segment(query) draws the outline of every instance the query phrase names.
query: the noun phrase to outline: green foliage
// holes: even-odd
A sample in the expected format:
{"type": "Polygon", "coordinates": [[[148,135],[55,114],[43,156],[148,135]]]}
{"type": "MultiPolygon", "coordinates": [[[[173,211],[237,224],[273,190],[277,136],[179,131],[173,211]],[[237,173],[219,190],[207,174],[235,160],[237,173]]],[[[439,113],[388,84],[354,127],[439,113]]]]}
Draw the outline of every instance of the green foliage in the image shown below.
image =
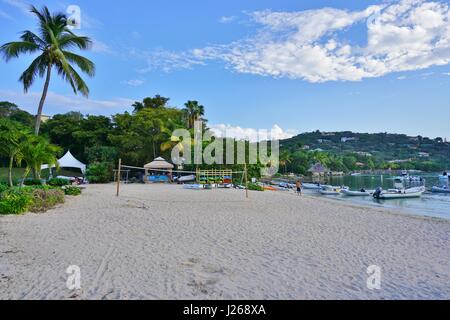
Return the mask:
{"type": "Polygon", "coordinates": [[[98,184],[107,183],[111,181],[111,171],[112,169],[108,163],[103,162],[101,163],[95,163],[89,166],[86,173],[86,176],[89,182],[94,184],[98,184]]]}
{"type": "Polygon", "coordinates": [[[39,186],[43,184],[42,180],[40,179],[25,179],[23,182],[24,185],[27,186],[39,186]]]}
{"type": "Polygon", "coordinates": [[[248,183],[248,190],[255,191],[264,191],[264,187],[263,187],[259,185],[250,183],[249,185],[248,183]]]}
{"type": "Polygon", "coordinates": [[[81,188],[74,186],[64,186],[63,189],[65,194],[71,196],[77,196],[81,194],[82,193],[81,188]]]}
{"type": "Polygon", "coordinates": [[[5,101],[1,101],[3,102],[0,102],[0,118],[6,118],[12,121],[14,121],[23,125],[27,127],[32,127],[34,122],[34,118],[32,115],[25,111],[20,109],[16,104],[5,101]]]}
{"type": "Polygon", "coordinates": [[[58,204],[64,203],[64,194],[65,194],[63,190],[53,189],[34,189],[31,194],[32,196],[32,201],[28,210],[35,213],[40,212],[45,212],[53,207],[58,204]]]}
{"type": "Polygon", "coordinates": [[[55,186],[59,187],[66,186],[70,184],[70,181],[67,179],[55,178],[53,178],[49,180],[48,179],[47,184],[51,186],[55,186]]]}
{"type": "Polygon", "coordinates": [[[9,186],[5,184],[1,183],[0,184],[0,197],[1,195],[4,191],[5,191],[9,189],[9,186]]]}
{"type": "Polygon", "coordinates": [[[11,188],[1,193],[0,198],[0,214],[21,214],[27,211],[33,200],[31,194],[25,190],[17,188],[11,188]]]}

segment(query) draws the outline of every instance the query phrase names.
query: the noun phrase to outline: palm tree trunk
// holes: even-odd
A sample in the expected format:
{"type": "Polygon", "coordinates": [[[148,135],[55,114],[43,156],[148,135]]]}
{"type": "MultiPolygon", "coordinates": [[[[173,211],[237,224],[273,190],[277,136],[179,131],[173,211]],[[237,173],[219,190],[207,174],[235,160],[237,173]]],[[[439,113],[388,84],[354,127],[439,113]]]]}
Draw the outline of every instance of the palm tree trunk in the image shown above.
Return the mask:
{"type": "Polygon", "coordinates": [[[44,104],[47,94],[49,86],[51,75],[51,65],[50,63],[47,67],[47,73],[43,91],[39,105],[37,115],[36,114],[35,133],[37,135],[39,135],[39,133],[41,121],[42,112],[44,104]]]}
{"type": "Polygon", "coordinates": [[[8,175],[9,186],[12,187],[13,187],[12,175],[12,171],[13,165],[14,156],[10,156],[9,168],[8,175]]]}

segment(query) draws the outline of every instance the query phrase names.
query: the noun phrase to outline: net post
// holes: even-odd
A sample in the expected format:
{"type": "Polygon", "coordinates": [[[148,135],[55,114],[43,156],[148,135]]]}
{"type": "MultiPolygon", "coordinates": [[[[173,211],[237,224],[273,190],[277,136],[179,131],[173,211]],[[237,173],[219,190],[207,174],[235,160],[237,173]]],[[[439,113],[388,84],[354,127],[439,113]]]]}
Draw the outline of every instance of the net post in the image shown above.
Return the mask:
{"type": "Polygon", "coordinates": [[[245,174],[244,172],[245,178],[246,196],[247,200],[249,198],[248,187],[248,175],[247,166],[245,162],[244,166],[245,174]]]}
{"type": "Polygon", "coordinates": [[[120,189],[120,185],[121,169],[121,159],[119,159],[117,174],[117,191],[116,196],[119,197],[120,189]]]}

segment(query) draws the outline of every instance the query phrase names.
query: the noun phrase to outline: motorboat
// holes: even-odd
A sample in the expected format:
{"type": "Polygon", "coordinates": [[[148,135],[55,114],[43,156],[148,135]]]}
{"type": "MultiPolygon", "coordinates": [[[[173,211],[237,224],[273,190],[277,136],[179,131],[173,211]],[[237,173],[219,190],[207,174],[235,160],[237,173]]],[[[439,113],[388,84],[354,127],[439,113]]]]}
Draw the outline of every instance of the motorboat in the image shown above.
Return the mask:
{"type": "Polygon", "coordinates": [[[394,189],[384,190],[381,188],[378,189],[374,192],[373,197],[377,199],[393,199],[412,198],[416,198],[421,197],[426,190],[426,188],[422,186],[423,187],[417,187],[405,189],[394,189]]]}
{"type": "Polygon", "coordinates": [[[179,183],[182,183],[191,182],[196,180],[196,176],[194,175],[190,175],[186,176],[182,176],[177,178],[174,178],[174,182],[175,181],[179,183]]]}
{"type": "Polygon", "coordinates": [[[450,188],[446,186],[439,187],[435,186],[433,186],[431,191],[434,193],[449,193],[450,195],[450,188]]]}
{"type": "Polygon", "coordinates": [[[317,183],[318,184],[308,183],[303,183],[303,188],[306,189],[314,190],[318,190],[322,188],[321,184],[317,183]]]}
{"type": "Polygon", "coordinates": [[[348,196],[369,196],[374,194],[375,190],[368,190],[362,189],[358,191],[354,191],[347,189],[342,189],[341,192],[343,195],[348,196]]]}
{"type": "Polygon", "coordinates": [[[340,195],[341,191],[346,189],[342,189],[341,187],[335,187],[325,186],[327,187],[323,187],[319,192],[323,195],[340,195]]]}

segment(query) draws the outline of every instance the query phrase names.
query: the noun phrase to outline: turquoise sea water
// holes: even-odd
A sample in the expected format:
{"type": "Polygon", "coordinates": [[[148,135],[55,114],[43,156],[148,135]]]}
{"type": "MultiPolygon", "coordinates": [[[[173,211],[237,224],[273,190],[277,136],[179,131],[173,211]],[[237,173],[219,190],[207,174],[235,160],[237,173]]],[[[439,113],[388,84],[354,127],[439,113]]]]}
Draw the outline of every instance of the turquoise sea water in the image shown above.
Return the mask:
{"type": "MultiPolygon", "coordinates": [[[[333,196],[332,198],[342,201],[346,201],[366,205],[377,207],[382,207],[392,209],[402,209],[403,212],[420,215],[450,219],[450,194],[434,194],[427,191],[421,198],[408,199],[377,200],[370,197],[357,197],[333,196]]],[[[385,189],[393,188],[393,180],[394,176],[368,175],[356,176],[334,177],[324,183],[340,186],[348,186],[352,190],[360,190],[361,188],[370,189],[375,189],[381,186],[385,189]]],[[[439,177],[439,173],[433,174],[421,174],[417,176],[423,176],[427,190],[430,190],[432,186],[440,186],[439,177]]],[[[320,196],[317,192],[311,191],[306,191],[310,194],[320,196]]]]}

